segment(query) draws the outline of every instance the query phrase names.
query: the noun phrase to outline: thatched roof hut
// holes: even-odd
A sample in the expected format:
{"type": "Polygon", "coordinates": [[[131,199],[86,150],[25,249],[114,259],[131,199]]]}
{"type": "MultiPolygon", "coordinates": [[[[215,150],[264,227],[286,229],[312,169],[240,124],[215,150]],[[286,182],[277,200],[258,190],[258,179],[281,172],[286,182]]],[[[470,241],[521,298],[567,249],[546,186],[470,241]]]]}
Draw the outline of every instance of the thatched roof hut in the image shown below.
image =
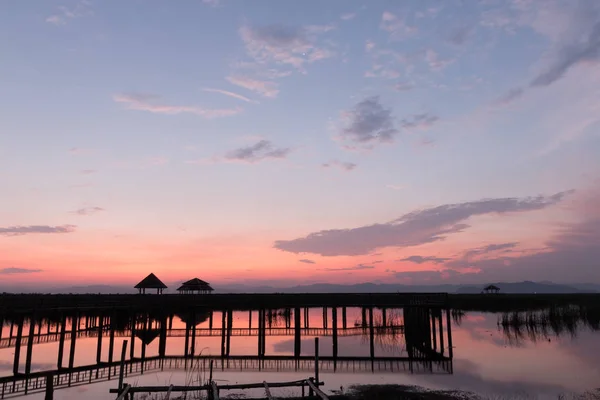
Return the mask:
{"type": "Polygon", "coordinates": [[[182,294],[210,294],[214,289],[206,282],[202,280],[197,278],[192,279],[187,281],[182,284],[177,290],[182,294]]]}
{"type": "Polygon", "coordinates": [[[497,294],[500,290],[500,288],[492,284],[490,284],[483,289],[483,292],[488,293],[486,294],[492,293],[497,294]]]}
{"type": "Polygon", "coordinates": [[[138,289],[140,294],[145,294],[145,289],[157,289],[157,294],[162,294],[163,289],[168,287],[158,278],[152,273],[151,273],[136,285],[135,284],[134,288],[138,289]]]}

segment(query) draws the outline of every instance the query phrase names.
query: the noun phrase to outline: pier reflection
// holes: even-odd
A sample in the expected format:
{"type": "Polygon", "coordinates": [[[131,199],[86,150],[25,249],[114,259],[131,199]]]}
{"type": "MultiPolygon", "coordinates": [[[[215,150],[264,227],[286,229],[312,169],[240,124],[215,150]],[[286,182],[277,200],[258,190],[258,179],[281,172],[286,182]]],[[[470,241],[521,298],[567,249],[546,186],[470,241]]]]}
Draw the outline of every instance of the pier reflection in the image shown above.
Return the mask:
{"type": "Polygon", "coordinates": [[[193,366],[207,369],[211,362],[215,368],[223,370],[313,371],[317,362],[323,371],[363,372],[452,373],[452,351],[451,315],[448,309],[416,305],[401,307],[301,307],[277,309],[217,310],[198,307],[174,312],[153,310],[141,311],[126,309],[54,309],[41,312],[7,314],[0,316],[0,349],[13,349],[12,375],[0,377],[0,399],[42,390],[48,385],[57,388],[115,378],[122,363],[126,375],[173,369],[187,369],[193,366]],[[37,345],[53,342],[56,349],[56,368],[32,369],[32,361],[37,345]],[[267,338],[280,338],[294,342],[287,355],[268,352],[267,338]],[[368,344],[368,355],[347,354],[340,342],[352,338],[368,344]],[[242,340],[246,348],[254,341],[255,354],[241,355],[232,351],[232,338],[236,341],[242,340]],[[89,352],[95,347],[95,363],[76,365],[77,350],[89,352]],[[313,355],[317,349],[307,349],[306,340],[315,337],[328,338],[322,342],[318,362],[313,355]],[[220,346],[215,355],[205,351],[205,342],[219,340],[220,346]],[[80,343],[87,343],[84,350],[79,350],[80,343]],[[148,346],[153,346],[152,354],[148,354],[148,346]],[[127,349],[122,347],[126,339],[127,349]]]}

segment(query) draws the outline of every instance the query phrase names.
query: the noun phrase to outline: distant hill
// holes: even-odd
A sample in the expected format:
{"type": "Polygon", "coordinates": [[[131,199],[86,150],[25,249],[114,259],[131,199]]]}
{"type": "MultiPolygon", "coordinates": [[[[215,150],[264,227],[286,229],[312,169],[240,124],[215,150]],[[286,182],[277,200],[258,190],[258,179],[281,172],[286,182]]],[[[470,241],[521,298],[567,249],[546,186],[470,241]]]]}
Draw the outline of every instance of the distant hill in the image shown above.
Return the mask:
{"type": "MultiPolygon", "coordinates": [[[[598,292],[598,285],[588,285],[588,288],[578,287],[575,285],[568,285],[549,283],[541,283],[528,281],[511,283],[501,282],[491,283],[499,288],[501,293],[541,293],[539,294],[548,293],[558,294],[571,293],[598,292]],[[592,288],[595,286],[595,290],[592,288]]],[[[479,285],[475,286],[465,286],[459,287],[456,291],[456,293],[462,293],[466,294],[471,293],[480,293],[485,285],[479,285]]]]}
{"type": "MultiPolygon", "coordinates": [[[[282,288],[269,286],[253,286],[240,284],[220,285],[214,285],[215,293],[357,293],[408,292],[419,293],[426,292],[471,293],[480,293],[487,284],[467,285],[446,284],[436,285],[414,285],[366,283],[347,285],[316,283],[318,284],[302,285],[282,288]]],[[[600,293],[600,284],[557,284],[550,282],[537,282],[525,281],[523,282],[497,282],[492,284],[499,287],[501,293],[600,293]]],[[[88,286],[54,287],[4,287],[0,286],[0,292],[21,293],[39,292],[43,293],[104,294],[118,293],[123,294],[132,294],[137,292],[130,285],[90,285],[88,286]]],[[[164,293],[174,293],[178,283],[165,282],[169,287],[164,293]]]]}

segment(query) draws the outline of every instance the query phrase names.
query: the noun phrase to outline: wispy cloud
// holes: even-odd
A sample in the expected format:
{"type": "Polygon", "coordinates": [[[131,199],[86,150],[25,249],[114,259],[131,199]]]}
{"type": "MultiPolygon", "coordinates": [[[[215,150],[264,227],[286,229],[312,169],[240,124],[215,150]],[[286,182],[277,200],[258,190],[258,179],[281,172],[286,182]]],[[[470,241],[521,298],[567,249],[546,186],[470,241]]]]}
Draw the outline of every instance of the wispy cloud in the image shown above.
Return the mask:
{"type": "Polygon", "coordinates": [[[212,92],[221,94],[247,102],[252,102],[254,101],[242,95],[232,92],[224,90],[211,88],[204,88],[201,90],[208,92],[212,92]]]}
{"type": "Polygon", "coordinates": [[[167,105],[160,102],[161,97],[157,95],[138,93],[132,93],[128,94],[118,94],[113,96],[114,101],[125,105],[127,109],[143,111],[160,114],[173,115],[185,113],[193,114],[207,118],[214,118],[225,117],[238,114],[244,110],[239,107],[228,109],[210,109],[197,106],[179,106],[167,105]]]}
{"type": "Polygon", "coordinates": [[[388,247],[410,247],[443,240],[450,234],[461,232],[470,227],[466,222],[470,217],[494,214],[499,215],[539,210],[549,207],[558,203],[573,191],[559,192],[551,196],[542,196],[522,198],[507,198],[487,199],[470,202],[444,205],[432,208],[414,211],[386,223],[377,223],[356,228],[344,229],[331,229],[312,233],[304,237],[291,240],[278,240],[274,243],[274,247],[281,250],[294,253],[306,253],[319,254],[323,256],[346,256],[365,255],[371,253],[377,249],[388,247]]]}
{"type": "Polygon", "coordinates": [[[97,172],[97,170],[91,169],[83,169],[85,170],[81,170],[81,173],[85,175],[88,175],[93,174],[97,172]]]}
{"type": "Polygon", "coordinates": [[[406,82],[399,82],[401,83],[397,83],[394,85],[394,89],[397,91],[408,91],[414,88],[415,87],[414,84],[406,82]]]}
{"type": "Polygon", "coordinates": [[[356,13],[345,13],[341,15],[340,18],[341,19],[346,21],[354,19],[356,17],[356,13]]]}
{"type": "Polygon", "coordinates": [[[301,259],[297,261],[308,264],[316,264],[316,262],[312,260],[308,259],[301,259]]]}
{"type": "Polygon", "coordinates": [[[349,271],[364,270],[373,269],[376,267],[372,266],[363,264],[359,264],[357,265],[352,267],[334,268],[323,268],[319,270],[331,272],[338,271],[349,271]]]}
{"type": "Polygon", "coordinates": [[[28,226],[20,226],[0,227],[0,236],[19,236],[31,234],[45,234],[66,233],[70,233],[75,231],[76,226],[74,225],[51,226],[45,225],[32,225],[28,226]]]}
{"type": "Polygon", "coordinates": [[[405,38],[414,34],[418,31],[416,27],[411,26],[406,23],[404,19],[389,11],[384,11],[381,18],[380,28],[390,34],[390,39],[395,40],[400,40],[405,38]]]}
{"type": "Polygon", "coordinates": [[[72,213],[82,216],[88,216],[94,214],[98,212],[105,211],[105,209],[100,207],[85,207],[74,211],[72,213]]]}
{"type": "Polygon", "coordinates": [[[228,76],[226,79],[231,83],[235,85],[239,86],[257,93],[265,97],[271,98],[275,98],[279,94],[278,83],[269,80],[265,80],[255,79],[244,76],[228,76]]]}
{"type": "Polygon", "coordinates": [[[414,255],[398,260],[399,261],[405,261],[420,264],[426,263],[441,264],[451,260],[450,258],[444,258],[432,256],[426,256],[414,255]]]}
{"type": "Polygon", "coordinates": [[[438,53],[432,49],[428,49],[425,53],[425,59],[431,71],[436,71],[434,72],[440,71],[444,69],[455,61],[454,59],[444,58],[440,57],[438,53]]]}
{"type": "Polygon", "coordinates": [[[392,184],[387,184],[386,187],[393,190],[402,190],[406,188],[406,187],[402,185],[392,184]]]}
{"type": "Polygon", "coordinates": [[[46,22],[58,26],[67,24],[68,20],[82,17],[86,16],[90,16],[94,14],[93,10],[91,8],[91,2],[86,0],[82,0],[73,7],[69,8],[64,6],[59,6],[56,14],[51,15],[46,18],[46,22]]]}
{"type": "Polygon", "coordinates": [[[242,26],[239,31],[249,56],[256,62],[260,64],[271,64],[292,67],[305,73],[305,65],[331,57],[335,54],[329,48],[316,44],[319,36],[334,29],[333,25],[318,25],[299,27],[293,27],[281,25],[270,25],[261,27],[249,26],[242,26]]]}
{"type": "Polygon", "coordinates": [[[430,127],[439,120],[439,117],[426,113],[416,114],[401,120],[401,124],[402,128],[406,129],[411,130],[425,129],[430,127]]]}
{"type": "Polygon", "coordinates": [[[333,167],[341,169],[345,171],[350,171],[354,170],[357,166],[357,164],[350,162],[342,162],[337,160],[333,160],[327,163],[323,163],[321,166],[324,168],[333,168],[333,167]]]}
{"type": "Polygon", "coordinates": [[[518,87],[510,90],[498,98],[494,103],[497,105],[507,105],[519,98],[523,95],[524,91],[524,89],[520,87],[518,87]]]}
{"type": "Polygon", "coordinates": [[[270,159],[283,159],[287,157],[292,150],[289,148],[279,148],[273,145],[273,143],[267,140],[261,140],[253,145],[242,147],[228,152],[224,157],[225,160],[230,161],[236,161],[250,163],[255,163],[270,159]]]}
{"type": "Polygon", "coordinates": [[[44,270],[40,269],[30,269],[26,268],[10,267],[6,267],[8,268],[4,268],[0,269],[0,274],[8,275],[9,274],[25,274],[42,272],[44,270]]]}
{"type": "Polygon", "coordinates": [[[216,7],[220,5],[221,1],[222,0],[202,0],[203,3],[213,7],[216,7]]]}

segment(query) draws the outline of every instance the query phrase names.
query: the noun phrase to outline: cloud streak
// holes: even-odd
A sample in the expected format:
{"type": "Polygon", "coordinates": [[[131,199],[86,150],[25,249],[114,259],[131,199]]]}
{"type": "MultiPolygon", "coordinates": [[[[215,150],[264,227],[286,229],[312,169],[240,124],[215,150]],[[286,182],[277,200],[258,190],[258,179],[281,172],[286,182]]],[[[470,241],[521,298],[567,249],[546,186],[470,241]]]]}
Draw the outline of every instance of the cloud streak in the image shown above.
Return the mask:
{"type": "Polygon", "coordinates": [[[230,116],[238,114],[244,110],[238,107],[227,109],[210,109],[197,106],[185,106],[181,105],[177,106],[164,104],[160,102],[160,96],[150,94],[136,93],[129,94],[117,94],[112,97],[114,101],[125,105],[126,109],[131,110],[135,110],[167,115],[188,114],[197,115],[206,118],[217,118],[230,116]]]}
{"type": "Polygon", "coordinates": [[[44,270],[40,269],[30,269],[26,268],[10,267],[6,267],[8,268],[4,268],[0,269],[0,274],[6,275],[17,274],[25,274],[42,272],[44,270]]]}
{"type": "Polygon", "coordinates": [[[343,271],[348,271],[367,270],[376,268],[373,266],[363,264],[359,264],[357,265],[352,267],[334,268],[323,268],[319,270],[330,272],[343,271]]]}
{"type": "Polygon", "coordinates": [[[377,223],[356,228],[344,229],[331,229],[312,233],[304,237],[290,240],[278,240],[274,242],[274,247],[280,250],[295,253],[305,253],[318,254],[324,256],[345,256],[366,255],[380,248],[391,247],[400,248],[414,246],[443,240],[450,234],[461,232],[470,227],[466,222],[471,217],[494,214],[499,215],[539,210],[549,207],[558,203],[572,192],[568,191],[557,193],[551,196],[542,196],[522,198],[508,198],[486,199],[462,203],[444,205],[412,212],[386,223],[377,223]]]}
{"type": "Polygon", "coordinates": [[[357,164],[350,162],[342,162],[338,160],[333,160],[327,163],[323,163],[321,166],[324,168],[338,168],[345,171],[350,171],[354,170],[357,166],[357,164]]]}
{"type": "Polygon", "coordinates": [[[398,260],[399,261],[405,261],[420,264],[426,263],[441,264],[445,263],[447,261],[452,260],[449,258],[444,258],[432,256],[426,256],[414,255],[398,260]]]}
{"type": "Polygon", "coordinates": [[[230,97],[238,99],[247,102],[253,102],[252,100],[242,95],[232,92],[224,90],[211,88],[203,88],[202,90],[206,92],[210,92],[217,93],[230,97]]]}
{"type": "Polygon", "coordinates": [[[94,214],[98,212],[104,211],[106,210],[100,207],[84,207],[86,208],[81,208],[77,210],[73,211],[73,213],[82,216],[88,216],[94,214]]]}
{"type": "Polygon", "coordinates": [[[0,236],[19,236],[31,234],[44,234],[67,233],[71,233],[75,231],[76,226],[74,225],[51,226],[45,225],[32,225],[28,226],[20,226],[0,227],[0,236]]]}
{"type": "Polygon", "coordinates": [[[237,86],[241,87],[259,94],[262,96],[269,98],[275,98],[279,93],[278,85],[276,82],[268,80],[262,80],[250,78],[245,76],[228,76],[226,79],[231,83],[237,86]]]}
{"type": "Polygon", "coordinates": [[[229,161],[236,161],[250,163],[255,163],[270,159],[283,159],[287,157],[292,150],[289,148],[279,148],[274,146],[273,143],[267,140],[261,140],[253,145],[239,148],[231,151],[226,154],[224,158],[229,161]]]}

